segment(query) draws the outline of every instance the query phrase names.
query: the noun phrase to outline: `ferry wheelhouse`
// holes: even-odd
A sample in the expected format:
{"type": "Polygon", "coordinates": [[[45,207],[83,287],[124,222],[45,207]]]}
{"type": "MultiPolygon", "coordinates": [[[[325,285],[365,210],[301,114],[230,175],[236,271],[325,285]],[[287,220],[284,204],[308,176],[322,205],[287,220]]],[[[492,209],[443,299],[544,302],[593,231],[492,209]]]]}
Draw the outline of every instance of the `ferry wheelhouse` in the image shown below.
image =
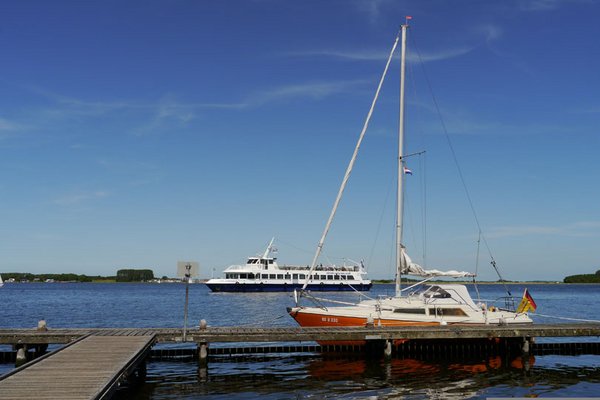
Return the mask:
{"type": "Polygon", "coordinates": [[[273,251],[272,239],[262,256],[253,256],[248,258],[245,265],[232,265],[224,270],[224,278],[216,278],[208,280],[205,284],[214,292],[264,292],[291,291],[301,288],[307,282],[307,289],[313,291],[367,291],[371,289],[372,285],[371,281],[366,278],[367,273],[362,262],[355,265],[319,265],[310,273],[310,266],[286,265],[278,265],[276,257],[270,256],[273,251]]]}

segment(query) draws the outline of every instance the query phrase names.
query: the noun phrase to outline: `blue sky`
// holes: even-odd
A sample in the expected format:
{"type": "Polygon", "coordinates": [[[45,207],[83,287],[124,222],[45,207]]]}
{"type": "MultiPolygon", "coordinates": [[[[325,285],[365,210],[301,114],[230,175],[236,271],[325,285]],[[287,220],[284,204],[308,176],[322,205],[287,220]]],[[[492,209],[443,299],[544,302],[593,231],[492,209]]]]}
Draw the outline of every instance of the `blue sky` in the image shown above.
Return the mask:
{"type": "MultiPolygon", "coordinates": [[[[175,275],[177,260],[199,260],[203,277],[262,250],[272,236],[277,237],[280,262],[309,264],[370,104],[387,55],[405,15],[411,15],[406,152],[426,150],[426,156],[408,160],[414,174],[408,178],[406,243],[413,258],[431,267],[476,270],[477,229],[439,118],[448,132],[483,231],[505,278],[559,280],[572,273],[591,273],[600,268],[597,249],[600,238],[599,174],[600,124],[600,3],[594,0],[418,1],[145,1],[22,1],[0,3],[0,272],[68,272],[109,275],[124,267],[152,268],[157,275],[175,275]]],[[[325,247],[323,262],[366,259],[372,278],[392,278],[393,182],[399,63],[395,58],[347,191],[325,247]]],[[[487,252],[482,249],[478,266],[481,279],[495,279],[487,252]]]]}

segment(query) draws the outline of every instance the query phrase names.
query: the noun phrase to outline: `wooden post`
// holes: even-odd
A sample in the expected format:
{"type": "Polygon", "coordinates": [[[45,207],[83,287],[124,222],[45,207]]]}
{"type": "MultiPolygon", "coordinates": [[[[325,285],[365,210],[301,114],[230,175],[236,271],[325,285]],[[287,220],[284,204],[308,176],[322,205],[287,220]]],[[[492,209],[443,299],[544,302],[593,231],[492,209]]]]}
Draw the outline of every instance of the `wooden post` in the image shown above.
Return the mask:
{"type": "Polygon", "coordinates": [[[17,349],[15,365],[15,369],[21,366],[26,363],[27,363],[27,356],[26,345],[25,345],[23,346],[22,346],[17,349]]]}
{"type": "MultiPolygon", "coordinates": [[[[206,368],[208,361],[208,343],[206,342],[202,342],[198,343],[198,361],[201,368],[206,368]]],[[[206,320],[202,319],[200,322],[199,326],[199,330],[206,330],[207,326],[207,324],[206,320]]]]}
{"type": "Polygon", "coordinates": [[[527,356],[528,358],[530,351],[530,338],[526,337],[523,338],[522,352],[524,357],[527,356]]]}
{"type": "Polygon", "coordinates": [[[391,340],[386,340],[384,351],[384,358],[387,362],[388,361],[391,359],[392,355],[392,344],[391,340]]]}
{"type": "MultiPolygon", "coordinates": [[[[46,353],[48,346],[48,344],[36,344],[34,348],[34,358],[40,357],[46,353]]],[[[42,320],[38,321],[37,331],[40,332],[47,332],[48,330],[47,326],[46,321],[42,319],[42,320]]]]}

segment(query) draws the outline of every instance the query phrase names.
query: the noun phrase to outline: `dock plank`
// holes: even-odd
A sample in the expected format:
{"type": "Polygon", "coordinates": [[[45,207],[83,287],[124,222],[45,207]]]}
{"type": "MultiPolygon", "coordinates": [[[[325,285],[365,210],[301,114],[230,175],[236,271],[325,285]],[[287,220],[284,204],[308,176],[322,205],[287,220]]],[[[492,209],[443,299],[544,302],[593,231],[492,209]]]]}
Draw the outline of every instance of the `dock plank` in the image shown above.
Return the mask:
{"type": "Polygon", "coordinates": [[[154,335],[147,336],[90,336],[37,362],[32,363],[21,370],[0,380],[0,398],[5,399],[35,398],[40,399],[94,399],[103,393],[112,390],[122,375],[130,368],[135,367],[131,364],[138,361],[141,353],[148,352],[154,340],[154,335]]]}

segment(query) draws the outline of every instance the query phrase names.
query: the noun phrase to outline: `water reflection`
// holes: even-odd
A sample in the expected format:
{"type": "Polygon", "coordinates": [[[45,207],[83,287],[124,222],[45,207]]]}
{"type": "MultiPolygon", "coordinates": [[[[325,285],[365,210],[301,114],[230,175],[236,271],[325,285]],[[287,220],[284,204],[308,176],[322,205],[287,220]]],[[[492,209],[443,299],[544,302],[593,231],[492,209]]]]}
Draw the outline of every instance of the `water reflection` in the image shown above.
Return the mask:
{"type": "Polygon", "coordinates": [[[394,359],[388,361],[356,359],[345,357],[330,358],[314,355],[302,357],[246,357],[237,359],[229,357],[211,361],[207,370],[199,370],[196,363],[153,362],[148,367],[148,382],[134,392],[120,398],[148,399],[193,398],[251,398],[259,396],[266,398],[333,398],[362,399],[375,397],[379,399],[414,398],[448,398],[459,399],[495,395],[508,389],[513,397],[515,388],[536,386],[539,382],[530,378],[538,373],[540,380],[564,381],[564,370],[534,369],[535,360],[532,356],[525,360],[520,357],[505,360],[501,356],[461,361],[428,361],[416,359],[394,359]]]}

